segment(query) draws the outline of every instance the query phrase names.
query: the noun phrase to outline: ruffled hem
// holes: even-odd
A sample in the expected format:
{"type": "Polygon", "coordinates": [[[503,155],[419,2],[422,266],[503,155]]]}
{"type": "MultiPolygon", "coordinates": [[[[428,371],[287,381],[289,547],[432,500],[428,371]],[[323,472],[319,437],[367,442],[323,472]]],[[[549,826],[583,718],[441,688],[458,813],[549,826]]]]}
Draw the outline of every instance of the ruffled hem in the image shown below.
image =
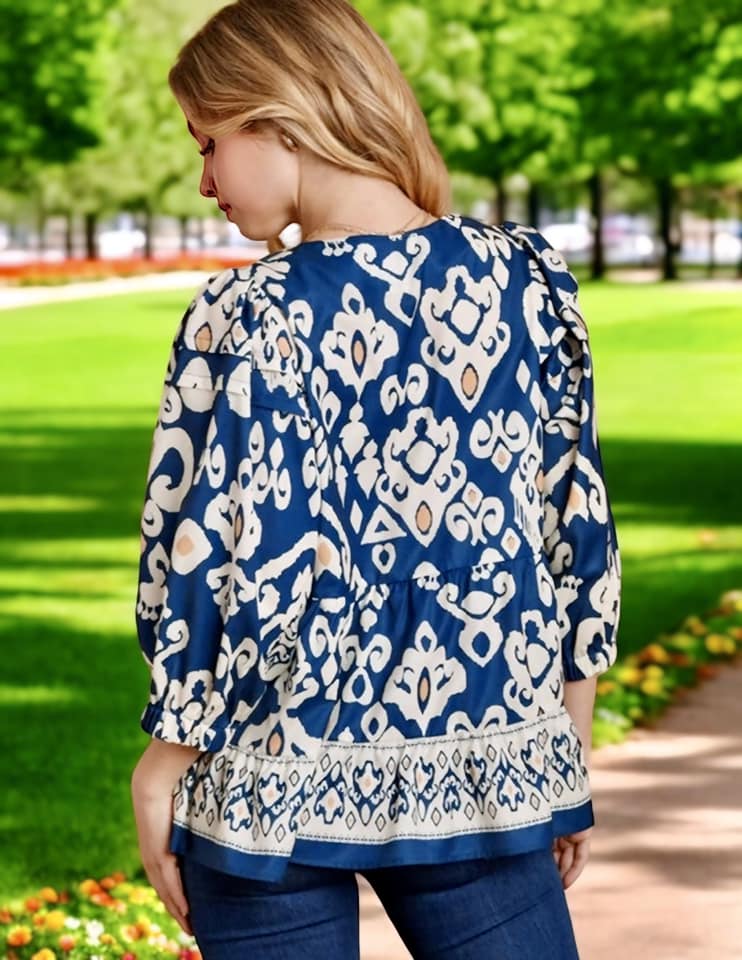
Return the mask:
{"type": "Polygon", "coordinates": [[[324,742],[316,757],[266,757],[231,748],[200,756],[175,785],[171,852],[187,853],[223,872],[265,879],[280,879],[289,860],[362,869],[392,864],[417,863],[520,852],[549,845],[554,837],[593,825],[589,778],[578,733],[569,713],[562,707],[556,714],[503,729],[460,736],[422,738],[394,744],[324,742]]]}

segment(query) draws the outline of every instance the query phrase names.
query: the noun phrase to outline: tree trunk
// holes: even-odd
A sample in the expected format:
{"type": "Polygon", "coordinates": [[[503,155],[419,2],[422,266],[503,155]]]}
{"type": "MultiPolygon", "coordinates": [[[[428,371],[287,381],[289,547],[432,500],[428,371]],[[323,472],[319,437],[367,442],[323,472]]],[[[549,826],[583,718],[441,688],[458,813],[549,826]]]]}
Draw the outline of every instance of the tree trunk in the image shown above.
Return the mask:
{"type": "Polygon", "coordinates": [[[147,206],[144,213],[144,218],[143,229],[145,237],[144,250],[144,257],[147,261],[153,259],[153,233],[154,219],[151,209],[147,206]]]}
{"type": "Polygon", "coordinates": [[[603,243],[603,189],[601,175],[599,170],[595,170],[589,179],[589,185],[591,220],[591,229],[593,237],[591,260],[591,279],[603,279],[605,272],[604,250],[603,243]]]}
{"type": "Polygon", "coordinates": [[[664,280],[677,280],[677,273],[675,259],[675,247],[672,234],[673,192],[673,185],[670,177],[665,175],[658,178],[655,183],[658,200],[659,226],[659,235],[663,245],[662,260],[662,275],[664,280]]]}
{"type": "Polygon", "coordinates": [[[64,243],[65,255],[67,259],[71,259],[74,255],[74,214],[69,209],[65,214],[65,222],[64,243]]]}
{"type": "Polygon", "coordinates": [[[40,207],[37,213],[37,252],[40,256],[43,255],[46,250],[46,237],[47,219],[46,212],[40,207]]]}
{"type": "Polygon", "coordinates": [[[184,254],[188,251],[188,230],[190,217],[182,215],[179,219],[180,233],[180,252],[184,254]]]}
{"type": "Polygon", "coordinates": [[[715,198],[712,189],[707,206],[708,224],[708,255],[706,272],[707,278],[713,278],[715,271],[715,239],[716,231],[715,208],[715,198]]]}
{"type": "Polygon", "coordinates": [[[529,182],[527,198],[527,224],[538,229],[540,218],[541,192],[539,183],[533,182],[529,182]]]}
{"type": "Polygon", "coordinates": [[[86,258],[90,260],[96,260],[99,258],[97,240],[97,214],[93,212],[86,212],[84,216],[85,250],[86,258]]]}
{"type": "Polygon", "coordinates": [[[495,223],[499,225],[503,223],[507,218],[507,200],[505,194],[502,176],[498,175],[495,178],[496,195],[495,200],[495,223]]]}

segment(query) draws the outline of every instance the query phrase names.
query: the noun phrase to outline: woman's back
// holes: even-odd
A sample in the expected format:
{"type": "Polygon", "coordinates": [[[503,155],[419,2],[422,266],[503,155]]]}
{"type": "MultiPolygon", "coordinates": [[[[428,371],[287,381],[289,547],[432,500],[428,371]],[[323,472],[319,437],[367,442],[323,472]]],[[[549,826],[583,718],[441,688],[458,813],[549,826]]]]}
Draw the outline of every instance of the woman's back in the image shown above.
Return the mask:
{"type": "Polygon", "coordinates": [[[614,661],[620,567],[615,531],[603,482],[592,398],[592,366],[574,278],[540,233],[509,221],[499,227],[450,213],[415,231],[305,243],[211,278],[197,294],[175,337],[153,446],[144,513],[137,619],[142,650],[152,669],[152,688],[141,726],[155,737],[205,750],[182,777],[176,792],[171,850],[245,877],[279,879],[289,862],[362,868],[500,855],[550,847],[554,836],[585,829],[594,822],[580,738],[563,701],[563,683],[602,672],[614,661]]]}

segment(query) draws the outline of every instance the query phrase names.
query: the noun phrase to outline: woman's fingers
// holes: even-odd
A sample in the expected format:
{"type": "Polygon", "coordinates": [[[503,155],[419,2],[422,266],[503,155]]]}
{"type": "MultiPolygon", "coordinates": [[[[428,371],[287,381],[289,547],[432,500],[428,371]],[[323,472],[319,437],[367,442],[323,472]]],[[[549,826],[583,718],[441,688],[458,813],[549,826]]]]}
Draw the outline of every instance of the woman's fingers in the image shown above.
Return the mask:
{"type": "Polygon", "coordinates": [[[567,842],[562,852],[559,867],[563,885],[564,887],[565,878],[573,863],[574,853],[574,844],[567,842]]]}
{"type": "Polygon", "coordinates": [[[163,788],[160,794],[152,794],[149,789],[132,784],[132,794],[142,862],[149,881],[168,911],[188,935],[193,935],[188,917],[189,907],[183,888],[176,855],[169,851],[169,842],[171,834],[173,796],[163,788]]]}
{"type": "Polygon", "coordinates": [[[568,869],[563,881],[565,890],[578,878],[589,859],[590,845],[589,837],[573,845],[573,858],[570,866],[568,869]]]}
{"type": "Polygon", "coordinates": [[[176,856],[171,853],[162,864],[162,873],[163,883],[167,892],[168,896],[178,913],[176,917],[184,928],[188,933],[192,934],[188,918],[189,906],[182,886],[182,882],[176,856]]]}
{"type": "Polygon", "coordinates": [[[146,870],[149,881],[168,911],[188,935],[194,935],[188,918],[189,908],[183,890],[176,857],[168,854],[164,859],[158,861],[146,870]]]}

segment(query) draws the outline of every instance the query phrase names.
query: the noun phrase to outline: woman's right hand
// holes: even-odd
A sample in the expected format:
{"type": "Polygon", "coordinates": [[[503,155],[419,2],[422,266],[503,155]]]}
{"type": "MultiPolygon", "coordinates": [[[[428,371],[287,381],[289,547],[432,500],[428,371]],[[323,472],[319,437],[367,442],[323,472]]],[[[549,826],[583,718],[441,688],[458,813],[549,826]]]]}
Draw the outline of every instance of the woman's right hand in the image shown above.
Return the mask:
{"type": "Polygon", "coordinates": [[[581,831],[554,838],[552,850],[562,881],[563,889],[570,887],[581,873],[589,858],[591,833],[594,829],[594,825],[581,831]]]}

